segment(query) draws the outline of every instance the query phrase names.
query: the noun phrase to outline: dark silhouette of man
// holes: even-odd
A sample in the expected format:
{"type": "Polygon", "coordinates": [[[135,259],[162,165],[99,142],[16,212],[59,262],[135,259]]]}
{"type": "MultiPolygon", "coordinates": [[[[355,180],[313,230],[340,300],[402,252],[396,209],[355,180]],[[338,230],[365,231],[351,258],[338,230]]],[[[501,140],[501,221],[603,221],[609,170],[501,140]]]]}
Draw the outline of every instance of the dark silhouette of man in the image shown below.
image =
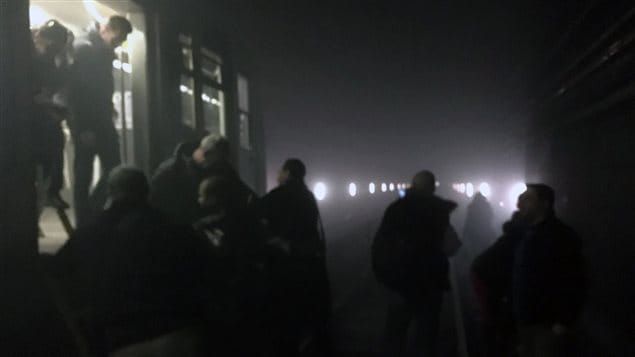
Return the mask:
{"type": "Polygon", "coordinates": [[[307,187],[304,181],[306,173],[305,165],[298,159],[291,158],[285,161],[279,172],[278,180],[279,186],[263,197],[259,205],[260,212],[266,221],[272,236],[279,241],[288,253],[278,275],[282,279],[279,284],[285,287],[276,291],[284,293],[279,299],[286,308],[281,308],[284,312],[282,331],[283,336],[286,341],[282,341],[283,349],[277,352],[287,355],[297,354],[302,339],[312,335],[317,347],[325,352],[330,348],[326,327],[331,311],[330,289],[325,260],[325,242],[321,231],[318,206],[312,192],[307,187]]]}
{"type": "Polygon", "coordinates": [[[559,356],[568,354],[562,350],[562,339],[580,314],[584,298],[584,269],[581,240],[573,230],[556,217],[554,209],[555,194],[552,188],[544,184],[528,184],[525,192],[519,196],[517,205],[520,218],[526,227],[515,253],[512,282],[512,303],[514,318],[518,327],[521,346],[520,356],[559,356]]]}
{"type": "Polygon", "coordinates": [[[516,349],[516,327],[514,323],[512,308],[512,278],[515,253],[524,233],[524,225],[518,212],[514,212],[510,220],[504,223],[502,228],[503,234],[489,247],[476,258],[471,267],[473,286],[481,309],[483,337],[483,356],[497,356],[506,357],[514,354],[516,349]]]}
{"type": "Polygon", "coordinates": [[[378,232],[373,243],[373,268],[378,279],[395,293],[388,309],[385,334],[386,356],[399,356],[405,353],[409,325],[414,318],[417,328],[415,344],[417,352],[429,356],[436,356],[438,346],[439,324],[443,292],[449,289],[449,264],[444,248],[444,239],[449,227],[450,212],[457,207],[455,203],[435,196],[435,177],[430,171],[421,171],[414,176],[411,187],[406,192],[405,196],[392,203],[386,210],[378,232]]]}
{"type": "Polygon", "coordinates": [[[35,50],[35,70],[37,77],[35,103],[35,134],[38,145],[37,156],[43,170],[43,175],[48,181],[45,204],[60,209],[65,209],[70,206],[60,197],[60,192],[63,187],[64,179],[63,172],[65,136],[62,130],[61,123],[67,116],[67,108],[54,101],[54,95],[63,91],[68,79],[67,64],[62,57],[72,35],[68,29],[56,20],[50,20],[32,33],[35,50]]]}
{"type": "Polygon", "coordinates": [[[113,16],[105,23],[94,23],[85,35],[76,40],[74,46],[75,55],[72,71],[69,99],[73,117],[69,122],[75,150],[73,193],[78,226],[88,222],[94,214],[102,209],[105,198],[105,181],[110,171],[120,163],[119,139],[113,121],[114,112],[112,98],[114,87],[112,64],[115,58],[114,49],[123,43],[132,29],[130,22],[122,16],[113,16]],[[102,173],[93,195],[89,196],[90,187],[93,180],[93,163],[96,156],[99,157],[102,173]]]}

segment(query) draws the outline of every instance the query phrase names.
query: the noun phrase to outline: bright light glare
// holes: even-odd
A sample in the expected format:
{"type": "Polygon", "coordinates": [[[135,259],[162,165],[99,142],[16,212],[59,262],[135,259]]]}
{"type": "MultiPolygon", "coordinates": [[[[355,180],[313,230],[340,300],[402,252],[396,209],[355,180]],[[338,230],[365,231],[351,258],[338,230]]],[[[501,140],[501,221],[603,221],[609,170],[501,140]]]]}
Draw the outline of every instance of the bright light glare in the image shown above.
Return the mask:
{"type": "Polygon", "coordinates": [[[357,187],[355,183],[350,183],[348,188],[349,194],[351,197],[355,197],[357,193],[357,187]]]}
{"type": "Polygon", "coordinates": [[[467,196],[468,197],[472,197],[474,194],[474,188],[472,183],[467,183],[465,187],[465,193],[467,196]]]}
{"type": "Polygon", "coordinates": [[[317,182],[314,187],[313,192],[315,196],[318,201],[321,201],[325,199],[327,193],[327,189],[325,184],[321,182],[317,182]]]}
{"type": "Polygon", "coordinates": [[[37,28],[41,26],[48,20],[52,17],[39,6],[37,5],[31,5],[29,9],[30,24],[31,28],[37,28]]]}
{"type": "Polygon", "coordinates": [[[399,189],[398,192],[400,197],[403,197],[401,198],[405,197],[406,193],[406,191],[402,189],[399,189]]]}
{"type": "Polygon", "coordinates": [[[504,207],[505,206],[503,201],[500,201],[499,204],[500,207],[504,207]]]}
{"type": "Polygon", "coordinates": [[[440,187],[440,182],[438,181],[436,181],[435,184],[436,187],[440,187]]]}
{"type": "Polygon", "coordinates": [[[482,195],[487,198],[488,197],[490,197],[492,192],[491,193],[491,188],[489,184],[486,182],[484,182],[479,185],[479,190],[482,195]]]}
{"type": "Polygon", "coordinates": [[[389,185],[389,189],[391,192],[394,191],[395,187],[393,183],[390,183],[389,185]]]}
{"type": "Polygon", "coordinates": [[[107,19],[106,17],[99,13],[96,6],[95,1],[87,0],[83,0],[83,4],[86,10],[91,16],[94,20],[101,23],[105,23],[107,19]]]}
{"type": "Polygon", "coordinates": [[[517,203],[518,197],[521,194],[526,191],[527,187],[526,187],[525,183],[519,182],[514,184],[511,188],[509,192],[509,200],[511,207],[515,207],[517,203]]]}
{"type": "Polygon", "coordinates": [[[369,185],[369,192],[370,194],[374,194],[375,192],[375,184],[371,182],[369,185]]]}
{"type": "Polygon", "coordinates": [[[381,190],[382,192],[386,192],[387,191],[387,187],[386,183],[382,183],[381,186],[381,190]]]}
{"type": "Polygon", "coordinates": [[[462,184],[459,184],[459,188],[458,191],[463,194],[464,193],[466,192],[466,185],[464,183],[460,183],[462,184]]]}

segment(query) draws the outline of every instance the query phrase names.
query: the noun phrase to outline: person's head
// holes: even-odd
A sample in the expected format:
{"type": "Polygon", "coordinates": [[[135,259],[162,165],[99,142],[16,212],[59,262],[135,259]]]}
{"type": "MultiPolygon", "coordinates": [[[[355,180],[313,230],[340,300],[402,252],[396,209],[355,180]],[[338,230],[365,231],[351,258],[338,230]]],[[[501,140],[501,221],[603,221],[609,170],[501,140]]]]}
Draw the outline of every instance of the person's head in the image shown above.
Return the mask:
{"type": "Polygon", "coordinates": [[[105,24],[101,24],[99,28],[99,33],[103,41],[107,44],[113,49],[119,46],[126,40],[128,35],[132,32],[133,29],[131,23],[124,17],[116,15],[112,15],[105,24]]]}
{"type": "Polygon", "coordinates": [[[520,218],[528,224],[535,224],[539,223],[554,213],[555,192],[551,187],[545,184],[538,183],[536,184],[527,184],[527,190],[519,196],[517,206],[520,218]]]}
{"type": "Polygon", "coordinates": [[[436,187],[436,180],[434,175],[432,172],[425,170],[419,172],[414,176],[412,180],[411,191],[420,194],[432,195],[435,191],[436,187]]]}
{"type": "Polygon", "coordinates": [[[304,164],[301,160],[295,158],[291,158],[286,160],[279,172],[278,177],[278,184],[282,185],[291,181],[296,182],[303,182],[306,174],[306,168],[304,164]]]}
{"type": "Polygon", "coordinates": [[[215,210],[228,207],[232,199],[233,187],[231,182],[225,178],[218,176],[214,176],[204,179],[199,186],[198,202],[201,207],[206,209],[215,210]]]}
{"type": "Polygon", "coordinates": [[[204,167],[209,166],[220,161],[229,161],[230,155],[230,145],[228,140],[224,137],[213,134],[207,136],[202,139],[198,148],[193,152],[192,157],[198,166],[204,167]]]}
{"type": "Polygon", "coordinates": [[[145,174],[139,169],[131,167],[119,166],[111,171],[107,179],[108,192],[110,200],[114,203],[126,203],[135,204],[147,202],[149,191],[149,185],[145,174]]]}
{"type": "Polygon", "coordinates": [[[47,21],[39,28],[34,32],[33,40],[36,50],[39,55],[55,56],[61,52],[68,44],[70,32],[66,27],[56,20],[51,19],[47,21]]]}

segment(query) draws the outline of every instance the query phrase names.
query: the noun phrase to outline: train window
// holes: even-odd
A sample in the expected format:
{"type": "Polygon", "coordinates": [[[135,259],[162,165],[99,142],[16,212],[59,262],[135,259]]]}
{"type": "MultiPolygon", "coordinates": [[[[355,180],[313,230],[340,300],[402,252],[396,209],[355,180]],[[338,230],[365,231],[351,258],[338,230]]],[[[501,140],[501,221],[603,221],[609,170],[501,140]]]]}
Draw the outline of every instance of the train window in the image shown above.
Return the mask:
{"type": "Polygon", "coordinates": [[[196,126],[195,114],[194,89],[194,79],[190,76],[185,75],[181,75],[180,85],[181,101],[181,118],[183,123],[187,126],[191,128],[195,128],[196,126]]]}
{"type": "Polygon", "coordinates": [[[239,128],[240,144],[242,148],[248,150],[251,148],[250,141],[249,104],[249,84],[247,78],[239,73],[237,79],[238,102],[239,116],[239,128]]]}
{"type": "Polygon", "coordinates": [[[222,84],[222,75],[221,71],[222,61],[220,57],[213,52],[203,47],[201,50],[201,69],[203,76],[214,81],[214,82],[218,84],[222,84]]]}
{"type": "Polygon", "coordinates": [[[201,95],[203,111],[203,116],[205,128],[210,134],[216,134],[225,135],[224,101],[224,95],[222,91],[207,85],[203,85],[201,95]]]}

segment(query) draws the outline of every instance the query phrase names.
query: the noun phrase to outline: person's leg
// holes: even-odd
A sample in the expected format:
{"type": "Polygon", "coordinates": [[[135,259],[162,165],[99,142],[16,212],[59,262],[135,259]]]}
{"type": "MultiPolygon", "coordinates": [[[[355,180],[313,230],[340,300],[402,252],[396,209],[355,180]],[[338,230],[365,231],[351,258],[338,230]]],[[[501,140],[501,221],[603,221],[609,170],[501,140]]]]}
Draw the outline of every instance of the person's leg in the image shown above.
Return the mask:
{"type": "Polygon", "coordinates": [[[89,222],[92,216],[91,207],[89,201],[89,191],[93,176],[94,149],[82,144],[78,139],[75,142],[74,172],[73,189],[73,197],[76,220],[76,226],[80,226],[89,222]]]}
{"type": "Polygon", "coordinates": [[[121,164],[118,135],[116,134],[109,134],[97,139],[97,154],[100,160],[101,168],[100,177],[90,199],[91,204],[95,212],[101,212],[103,209],[107,199],[107,180],[110,173],[115,167],[121,164]]]}
{"type": "Polygon", "coordinates": [[[405,355],[407,344],[408,330],[412,317],[412,312],[410,308],[403,298],[396,294],[391,294],[387,312],[384,339],[384,348],[385,356],[392,356],[396,357],[405,355]]]}
{"type": "Polygon", "coordinates": [[[64,147],[65,141],[64,134],[61,129],[57,130],[51,139],[52,141],[50,157],[51,162],[50,167],[50,181],[47,193],[49,204],[57,208],[68,208],[68,204],[60,197],[60,192],[63,187],[64,183],[63,166],[64,168],[64,147]]]}
{"type": "Polygon", "coordinates": [[[411,302],[413,308],[416,321],[416,337],[415,344],[417,352],[422,352],[425,357],[438,355],[440,319],[443,295],[441,291],[425,293],[419,300],[411,302]]]}

